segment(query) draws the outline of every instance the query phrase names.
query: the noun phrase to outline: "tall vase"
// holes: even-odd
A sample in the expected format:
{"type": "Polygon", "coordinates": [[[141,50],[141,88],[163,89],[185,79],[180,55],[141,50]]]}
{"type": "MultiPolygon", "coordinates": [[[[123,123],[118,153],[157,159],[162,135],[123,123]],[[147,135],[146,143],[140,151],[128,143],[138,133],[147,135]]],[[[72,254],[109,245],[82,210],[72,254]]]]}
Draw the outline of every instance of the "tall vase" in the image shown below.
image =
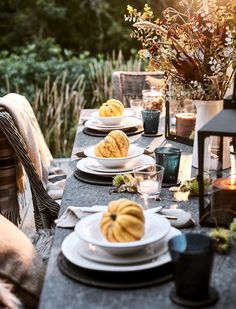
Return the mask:
{"type": "MultiPolygon", "coordinates": [[[[198,100],[194,100],[193,102],[196,108],[197,113],[195,129],[195,134],[193,150],[192,165],[193,167],[198,168],[198,133],[197,135],[198,130],[223,109],[223,100],[208,101],[198,100]]],[[[217,163],[214,163],[214,152],[217,153],[219,146],[219,137],[210,137],[205,139],[204,154],[204,166],[209,169],[213,170],[217,169],[217,163]]],[[[223,145],[224,152],[223,157],[223,169],[230,168],[230,155],[229,142],[229,138],[224,138],[223,145]]]]}

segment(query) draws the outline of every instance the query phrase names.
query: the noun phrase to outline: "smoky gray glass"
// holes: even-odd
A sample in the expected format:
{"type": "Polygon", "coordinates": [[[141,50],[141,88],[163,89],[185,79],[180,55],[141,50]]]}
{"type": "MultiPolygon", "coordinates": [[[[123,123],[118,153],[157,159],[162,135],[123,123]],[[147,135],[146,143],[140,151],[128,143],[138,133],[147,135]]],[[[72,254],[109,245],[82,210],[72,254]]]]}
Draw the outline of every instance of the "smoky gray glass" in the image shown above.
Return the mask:
{"type": "Polygon", "coordinates": [[[159,124],[160,114],[160,110],[143,110],[141,111],[143,120],[144,132],[146,134],[154,134],[158,133],[159,124]]]}
{"type": "Polygon", "coordinates": [[[178,179],[179,167],[180,164],[181,150],[177,148],[173,147],[159,147],[155,149],[155,152],[156,164],[163,166],[165,170],[164,171],[163,183],[176,183],[178,179]]]}

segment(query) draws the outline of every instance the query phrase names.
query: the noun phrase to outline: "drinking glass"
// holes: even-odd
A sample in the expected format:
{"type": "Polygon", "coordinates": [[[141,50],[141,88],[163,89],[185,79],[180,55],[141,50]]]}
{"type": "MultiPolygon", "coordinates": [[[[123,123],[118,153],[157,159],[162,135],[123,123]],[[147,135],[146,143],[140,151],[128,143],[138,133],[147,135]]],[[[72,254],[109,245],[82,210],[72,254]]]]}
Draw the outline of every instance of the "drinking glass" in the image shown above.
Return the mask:
{"type": "Polygon", "coordinates": [[[171,291],[170,298],[171,296],[172,301],[183,305],[185,300],[185,306],[187,301],[196,302],[201,302],[204,306],[208,302],[212,303],[216,301],[218,297],[217,292],[212,288],[210,288],[210,281],[213,263],[214,253],[214,242],[209,236],[195,233],[179,235],[171,239],[168,244],[169,250],[171,256],[173,267],[175,285],[175,289],[171,291]]]}
{"type": "Polygon", "coordinates": [[[163,105],[164,101],[162,92],[158,91],[153,88],[149,89],[146,89],[142,90],[142,97],[144,101],[144,106],[146,109],[153,110],[155,109],[160,110],[161,113],[163,109],[163,105]]]}
{"type": "Polygon", "coordinates": [[[144,132],[146,134],[156,134],[158,133],[160,114],[160,110],[143,110],[141,111],[143,120],[144,132]]]}
{"type": "Polygon", "coordinates": [[[164,169],[162,166],[154,164],[151,164],[143,166],[139,166],[134,169],[134,175],[137,180],[137,191],[145,198],[155,198],[160,195],[161,190],[163,177],[164,169]]]}
{"type": "Polygon", "coordinates": [[[144,102],[142,99],[130,99],[130,106],[135,115],[135,116],[140,117],[141,117],[141,111],[143,110],[144,102]]]}
{"type": "Polygon", "coordinates": [[[178,179],[179,168],[180,162],[181,150],[177,148],[173,147],[159,147],[155,149],[155,151],[156,163],[164,167],[165,169],[163,180],[163,182],[168,184],[171,183],[176,183],[178,179]]]}

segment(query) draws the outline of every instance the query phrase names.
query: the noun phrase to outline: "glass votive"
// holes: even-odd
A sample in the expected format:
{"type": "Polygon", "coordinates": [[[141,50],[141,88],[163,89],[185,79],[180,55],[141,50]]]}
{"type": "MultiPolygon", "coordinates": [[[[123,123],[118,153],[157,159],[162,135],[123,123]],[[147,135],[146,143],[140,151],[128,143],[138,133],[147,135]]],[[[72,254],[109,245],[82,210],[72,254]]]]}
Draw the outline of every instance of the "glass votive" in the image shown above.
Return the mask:
{"type": "Polygon", "coordinates": [[[151,165],[140,166],[136,167],[133,172],[135,177],[137,181],[137,191],[145,198],[155,198],[160,195],[161,190],[164,171],[164,169],[162,166],[154,164],[149,164],[151,165]]]}
{"type": "Polygon", "coordinates": [[[146,134],[157,134],[158,132],[160,115],[160,111],[158,110],[142,110],[141,113],[142,113],[144,132],[146,134]]]}
{"type": "Polygon", "coordinates": [[[177,148],[173,147],[160,147],[156,148],[154,152],[155,152],[156,164],[163,166],[165,170],[164,173],[163,182],[168,184],[173,183],[177,183],[178,179],[179,167],[180,164],[181,150],[177,148]]]}
{"type": "Polygon", "coordinates": [[[202,307],[206,306],[206,301],[213,303],[218,299],[218,293],[212,288],[210,288],[210,281],[213,263],[214,253],[214,242],[210,237],[202,234],[193,233],[189,234],[185,234],[179,235],[171,239],[168,244],[169,250],[171,256],[175,283],[175,289],[172,290],[170,296],[173,302],[183,305],[185,300],[185,306],[187,301],[194,302],[203,302],[202,307]]]}
{"type": "Polygon", "coordinates": [[[158,109],[158,110],[162,111],[163,107],[164,100],[163,97],[163,93],[153,88],[149,89],[146,89],[142,90],[142,96],[144,103],[144,105],[145,109],[152,110],[158,109]]]}
{"type": "Polygon", "coordinates": [[[129,102],[130,102],[130,106],[132,110],[136,116],[141,116],[141,111],[143,110],[144,102],[142,99],[130,99],[129,102]]]}

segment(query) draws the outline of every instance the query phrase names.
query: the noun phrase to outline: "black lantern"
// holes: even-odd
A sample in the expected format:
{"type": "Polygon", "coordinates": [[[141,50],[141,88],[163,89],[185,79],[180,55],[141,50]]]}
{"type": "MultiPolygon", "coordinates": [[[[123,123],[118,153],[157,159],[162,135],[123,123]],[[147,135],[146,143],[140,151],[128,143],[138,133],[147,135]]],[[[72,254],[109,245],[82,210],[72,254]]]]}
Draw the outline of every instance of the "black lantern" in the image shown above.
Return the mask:
{"type": "Polygon", "coordinates": [[[199,220],[202,225],[209,226],[215,226],[219,225],[228,226],[236,215],[236,172],[234,168],[235,166],[235,154],[234,141],[236,137],[236,105],[231,97],[231,102],[229,99],[224,101],[224,109],[220,112],[198,131],[198,164],[199,168],[198,172],[199,190],[199,220]],[[213,140],[217,140],[219,146],[218,151],[212,152],[210,145],[213,140]]]}
{"type": "Polygon", "coordinates": [[[187,98],[181,97],[175,97],[174,92],[172,92],[170,88],[172,86],[167,86],[166,91],[166,104],[165,133],[165,137],[168,139],[188,145],[192,146],[193,144],[195,124],[196,122],[196,113],[195,108],[193,104],[193,101],[187,98]]]}

